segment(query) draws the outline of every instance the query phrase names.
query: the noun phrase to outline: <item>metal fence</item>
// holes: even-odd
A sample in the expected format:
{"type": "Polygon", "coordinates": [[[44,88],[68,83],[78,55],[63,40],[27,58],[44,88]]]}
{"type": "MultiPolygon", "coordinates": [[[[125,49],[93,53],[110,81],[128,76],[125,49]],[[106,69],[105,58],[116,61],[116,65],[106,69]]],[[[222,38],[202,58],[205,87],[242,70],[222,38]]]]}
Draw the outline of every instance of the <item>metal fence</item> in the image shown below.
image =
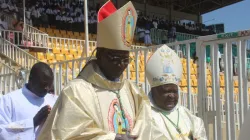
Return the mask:
{"type": "Polygon", "coordinates": [[[1,53],[8,57],[19,64],[22,67],[26,69],[30,69],[33,65],[39,61],[39,60],[22,49],[18,47],[10,42],[4,39],[0,38],[0,39],[2,43],[0,44],[1,48],[0,49],[0,53],[1,53]]]}
{"type": "Polygon", "coordinates": [[[54,90],[55,94],[60,94],[60,93],[64,86],[66,86],[70,80],[74,79],[80,72],[85,65],[86,61],[90,58],[86,57],[88,58],[83,58],[72,60],[71,60],[49,64],[52,69],[54,73],[54,90]]]}
{"type": "MultiPolygon", "coordinates": [[[[49,37],[48,40],[48,47],[51,48],[56,47],[60,48],[75,49],[84,50],[82,51],[86,54],[83,56],[87,57],[90,56],[91,52],[97,47],[97,42],[95,41],[89,41],[89,48],[86,48],[85,45],[85,40],[75,39],[69,38],[53,37],[49,37]]],[[[145,47],[136,45],[132,45],[132,49],[145,48],[147,47],[145,47]]]]}
{"type": "MultiPolygon", "coordinates": [[[[170,39],[168,39],[168,32],[169,31],[160,29],[152,28],[150,31],[150,36],[152,40],[153,43],[158,44],[164,44],[164,42],[168,42],[169,43],[174,41],[170,39]]],[[[183,41],[197,38],[198,37],[200,36],[189,34],[176,32],[176,39],[179,41],[183,41]]]]}
{"type": "Polygon", "coordinates": [[[12,71],[8,73],[2,74],[1,72],[0,77],[0,96],[3,95],[4,95],[11,92],[16,90],[22,87],[24,83],[27,83],[28,82],[28,78],[29,76],[30,70],[21,70],[26,74],[21,76],[23,78],[24,78],[21,82],[20,80],[19,82],[20,78],[19,72],[21,71],[13,71],[15,70],[12,71]]]}
{"type": "Polygon", "coordinates": [[[6,74],[0,74],[0,96],[4,95],[8,93],[17,89],[17,86],[15,82],[15,73],[8,73],[6,74]]]}
{"type": "Polygon", "coordinates": [[[0,61],[0,74],[7,74],[15,72],[15,70],[6,64],[0,61]]]}
{"type": "Polygon", "coordinates": [[[248,93],[247,66],[247,57],[246,53],[247,45],[247,41],[250,40],[250,30],[245,30],[247,31],[242,31],[223,34],[200,37],[196,45],[198,44],[199,66],[199,85],[198,112],[200,117],[204,120],[207,131],[209,133],[208,125],[210,122],[214,126],[212,138],[220,140],[223,139],[228,139],[233,140],[237,139],[237,132],[242,124],[246,113],[248,109],[249,102],[248,93]],[[206,46],[210,45],[211,57],[211,66],[212,90],[211,103],[211,108],[208,110],[206,106],[208,103],[203,101],[207,100],[208,92],[207,84],[208,73],[206,70],[207,65],[206,60],[206,46]],[[239,73],[237,77],[233,76],[232,51],[232,43],[237,45],[238,68],[238,73],[239,73]],[[222,76],[220,72],[219,70],[218,51],[219,44],[223,44],[223,50],[224,54],[222,58],[224,62],[224,72],[222,76]],[[222,94],[220,89],[223,85],[224,89],[224,94],[222,94]],[[236,86],[234,81],[238,81],[238,85],[236,86]],[[225,129],[225,134],[223,131],[222,127],[225,129]],[[223,77],[224,81],[220,78],[223,77]]]}
{"type": "MultiPolygon", "coordinates": [[[[185,52],[182,52],[186,62],[183,69],[185,78],[180,82],[182,87],[182,82],[186,83],[182,91],[181,99],[182,105],[187,107],[195,114],[202,118],[204,121],[209,139],[221,140],[224,139],[237,139],[238,134],[249,105],[249,99],[248,94],[249,94],[247,74],[247,48],[250,37],[250,30],[242,31],[230,33],[206,36],[191,40],[168,43],[167,45],[172,48],[178,53],[180,52],[180,46],[185,46],[185,52]],[[198,58],[199,58],[197,76],[198,80],[197,82],[198,94],[192,90],[195,84],[191,76],[192,76],[193,70],[190,55],[190,45],[195,43],[198,58]],[[234,43],[237,47],[237,66],[238,76],[233,76],[233,64],[232,49],[234,43]],[[219,65],[218,50],[219,44],[223,44],[223,50],[224,54],[222,58],[224,65],[224,72],[220,72],[219,65]],[[211,63],[210,64],[206,62],[206,46],[210,46],[211,63]],[[214,129],[209,129],[211,125],[214,129]]],[[[139,70],[139,60],[136,56],[136,68],[135,72],[136,78],[136,83],[138,83],[141,73],[139,70]]],[[[149,86],[145,79],[144,87],[147,94],[149,86]]],[[[147,51],[144,51],[144,56],[147,56],[147,51]]]]}
{"type": "Polygon", "coordinates": [[[60,48],[75,49],[83,51],[83,57],[87,57],[90,56],[92,51],[96,48],[97,44],[97,42],[95,41],[89,41],[89,46],[87,49],[85,46],[85,40],[75,39],[67,38],[53,37],[49,37],[48,40],[49,43],[48,47],[51,48],[56,47],[60,48]]]}
{"type": "Polygon", "coordinates": [[[27,24],[25,26],[25,30],[23,31],[30,33],[35,33],[46,34],[48,33],[43,32],[36,28],[27,24]]]}
{"type": "Polygon", "coordinates": [[[15,83],[12,83],[16,80],[14,80],[15,74],[15,70],[10,67],[4,63],[2,62],[0,62],[0,96],[5,94],[6,93],[10,92],[16,89],[17,88],[12,86],[14,85],[15,87],[15,83]]]}
{"type": "Polygon", "coordinates": [[[2,32],[1,36],[5,39],[14,44],[21,47],[31,47],[44,49],[48,49],[48,35],[46,34],[36,33],[30,32],[26,32],[10,30],[0,30],[1,34],[2,32]]]}
{"type": "MultiPolygon", "coordinates": [[[[185,54],[182,59],[183,65],[184,78],[181,82],[180,86],[182,86],[181,101],[182,105],[189,109],[204,120],[205,125],[209,139],[221,140],[226,139],[235,140],[237,136],[237,132],[242,124],[249,104],[248,91],[247,66],[247,55],[246,57],[247,42],[250,38],[250,30],[242,31],[237,32],[199,37],[196,39],[168,43],[167,45],[172,48],[178,53],[180,52],[180,46],[185,46],[185,54]],[[232,55],[232,44],[236,44],[237,48],[237,58],[238,63],[237,68],[239,72],[239,76],[233,76],[232,55]],[[198,68],[192,61],[190,57],[190,47],[192,43],[195,43],[198,57],[198,68]],[[224,62],[224,72],[219,72],[219,67],[218,48],[219,44],[223,44],[223,50],[224,54],[222,58],[224,62]],[[210,65],[206,63],[206,46],[210,46],[211,61],[210,65]],[[209,129],[210,123],[213,127],[213,129],[209,129]],[[193,79],[194,75],[197,79],[193,79]]],[[[133,60],[126,70],[126,78],[131,79],[148,93],[150,89],[149,85],[146,79],[145,70],[145,65],[148,58],[159,46],[151,46],[153,47],[141,48],[134,48],[131,52],[131,56],[133,60]]],[[[89,58],[80,58],[80,59],[58,62],[50,65],[54,72],[54,79],[55,93],[59,94],[62,88],[71,80],[77,76],[89,58]]],[[[66,40],[62,41],[66,43],[66,40]]]]}

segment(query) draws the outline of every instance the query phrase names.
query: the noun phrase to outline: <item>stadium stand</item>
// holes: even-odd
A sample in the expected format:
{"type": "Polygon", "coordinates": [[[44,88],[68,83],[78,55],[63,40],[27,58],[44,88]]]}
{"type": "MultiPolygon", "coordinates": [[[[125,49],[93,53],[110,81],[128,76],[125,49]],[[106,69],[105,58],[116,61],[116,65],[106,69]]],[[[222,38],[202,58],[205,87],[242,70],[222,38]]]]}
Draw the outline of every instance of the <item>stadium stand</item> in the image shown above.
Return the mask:
{"type": "MultiPolygon", "coordinates": [[[[82,2],[74,2],[70,4],[63,2],[54,2],[48,3],[42,2],[33,2],[33,4],[29,4],[26,6],[31,7],[26,10],[26,17],[27,17],[26,21],[32,21],[33,25],[38,28],[42,31],[47,33],[51,36],[61,37],[65,38],[84,39],[84,27],[82,26],[84,22],[83,9],[80,8],[83,7],[82,2]],[[72,32],[80,32],[80,35],[77,34],[72,32]]],[[[175,27],[177,32],[192,34],[203,35],[213,34],[213,32],[206,29],[204,25],[196,23],[194,24],[189,23],[185,24],[186,23],[180,23],[180,21],[169,21],[162,18],[161,19],[155,16],[150,17],[148,16],[139,15],[138,24],[138,28],[143,29],[144,35],[148,31],[153,39],[153,35],[149,32],[152,32],[152,29],[157,29],[161,30],[170,31],[172,27],[175,27]]],[[[89,39],[95,41],[96,39],[96,10],[90,7],[89,10],[89,39]]],[[[167,37],[169,38],[171,32],[167,32],[167,37]]],[[[135,38],[135,43],[138,42],[138,38],[135,38]]],[[[145,46],[142,41],[141,44],[136,44],[145,46]]],[[[159,42],[153,42],[157,44],[159,42]]],[[[177,40],[180,41],[180,39],[177,40]]]]}
{"type": "MultiPolygon", "coordinates": [[[[96,46],[95,42],[90,42],[89,52],[84,52],[83,50],[84,42],[79,40],[85,40],[85,36],[84,32],[77,32],[68,27],[67,31],[65,28],[55,28],[58,22],[52,20],[56,18],[56,17],[52,15],[51,11],[61,12],[62,16],[70,17],[70,5],[57,3],[51,3],[51,5],[47,6],[43,3],[38,2],[35,6],[30,5],[31,8],[26,11],[30,13],[33,9],[35,12],[46,13],[48,17],[51,21],[45,22],[39,22],[42,24],[35,24],[42,20],[42,16],[35,17],[36,15],[34,14],[32,19],[36,23],[33,25],[39,26],[38,29],[43,32],[48,33],[49,36],[56,36],[50,38],[48,44],[50,51],[46,52],[29,51],[30,54],[35,57],[40,61],[42,61],[51,64],[58,62],[61,62],[69,60],[78,59],[81,57],[82,53],[87,53],[89,57],[96,46]],[[71,40],[65,38],[73,38],[71,40]]],[[[192,39],[196,38],[195,34],[204,35],[210,33],[205,33],[208,30],[204,30],[204,33],[200,32],[196,33],[205,29],[204,25],[198,24],[192,24],[190,23],[181,25],[180,22],[170,21],[164,20],[153,16],[152,18],[140,16],[138,22],[138,26],[141,28],[147,28],[151,29],[151,36],[156,44],[160,44],[162,39],[160,37],[163,31],[168,34],[166,30],[168,30],[172,27],[169,26],[176,26],[177,30],[183,32],[178,34],[177,35],[177,40],[180,41],[185,40],[192,39]],[[188,35],[182,33],[190,33],[195,35],[188,35]],[[152,23],[156,22],[158,25],[157,27],[152,23]],[[159,40],[158,42],[154,40],[159,40]]],[[[197,65],[190,61],[191,69],[191,74],[192,92],[197,93],[197,76],[197,65]]],[[[187,92],[187,70],[186,68],[187,62],[182,59],[184,75],[181,81],[181,87],[182,91],[187,92]]],[[[75,6],[73,2],[71,10],[73,10],[72,14],[76,19],[81,18],[79,21],[83,22],[83,11],[79,10],[81,5],[75,6]]],[[[139,63],[139,81],[141,82],[145,81],[144,68],[144,57],[141,53],[139,63]]],[[[130,65],[130,69],[131,81],[136,79],[135,69],[136,69],[135,63],[137,62],[132,61],[130,65]]],[[[207,69],[209,77],[207,81],[208,85],[208,93],[211,94],[211,70],[207,69]]],[[[91,8],[89,14],[91,19],[96,16],[96,11],[91,8]]],[[[89,34],[89,40],[96,41],[96,34],[89,34]]],[[[220,79],[221,85],[221,89],[224,93],[223,87],[224,79],[220,79]]],[[[191,46],[191,55],[195,50],[195,44],[191,46]]],[[[92,30],[97,27],[91,25],[89,26],[95,27],[90,29],[90,33],[96,33],[92,30]]],[[[68,67],[72,72],[73,68],[71,63],[68,67]]],[[[146,46],[142,43],[136,43],[136,45],[146,46]]],[[[134,61],[135,57],[132,53],[131,55],[134,61]]],[[[69,20],[61,18],[60,20],[69,20]]],[[[69,22],[64,24],[73,24],[69,22]]],[[[64,69],[67,66],[63,66],[64,69]]],[[[74,77],[71,74],[70,77],[74,77]]],[[[239,90],[235,90],[236,93],[239,90]]]]}
{"type": "MultiPolygon", "coordinates": [[[[43,14],[40,19],[35,19],[35,15],[31,16],[32,22],[37,28],[37,29],[32,26],[26,26],[26,32],[8,31],[7,30],[3,31],[1,41],[2,49],[1,47],[0,80],[0,93],[5,94],[17,88],[15,81],[15,74],[17,69],[24,68],[28,70],[35,62],[40,61],[48,63],[55,73],[55,93],[59,94],[61,89],[80,72],[81,69],[89,58],[83,58],[80,56],[91,56],[96,46],[96,38],[95,25],[88,25],[91,27],[89,37],[89,49],[84,48],[85,40],[85,36],[83,26],[82,18],[79,24],[75,24],[70,23],[70,28],[66,29],[64,25],[57,27],[58,22],[54,21],[51,24],[50,20],[54,18],[48,13],[48,21],[46,21],[46,15],[43,14]],[[41,50],[32,48],[32,47],[37,48],[45,47],[41,50]],[[25,40],[26,43],[31,42],[30,45],[24,45],[25,40]],[[73,29],[74,24],[76,28],[73,29]]],[[[176,45],[178,48],[178,54],[182,57],[183,75],[180,83],[181,87],[183,103],[187,105],[188,94],[191,95],[193,102],[193,109],[191,109],[194,113],[198,112],[197,107],[198,97],[198,89],[201,83],[198,83],[199,75],[198,63],[194,63],[193,59],[187,60],[188,57],[186,51],[187,47],[185,40],[197,39],[201,35],[214,34],[210,31],[206,30],[203,25],[194,23],[182,24],[177,21],[168,21],[160,18],[140,16],[138,22],[140,28],[144,28],[150,30],[150,33],[153,44],[162,44],[168,36],[168,30],[170,30],[174,25],[176,29],[176,42],[184,42],[176,45]],[[154,22],[158,24],[156,28],[154,22]],[[190,70],[186,67],[190,65],[190,70]],[[191,92],[189,94],[189,85],[191,92]]],[[[145,48],[146,44],[137,42],[138,38],[136,35],[134,39],[135,43],[134,49],[131,53],[130,56],[132,60],[128,68],[124,73],[124,77],[128,77],[143,88],[143,84],[146,83],[145,74],[145,64],[147,60],[154,51],[154,47],[145,48]]],[[[208,102],[206,105],[211,108],[213,97],[213,86],[214,81],[213,72],[209,62],[207,67],[205,68],[206,74],[206,89],[208,102]]],[[[225,72],[220,72],[218,80],[219,90],[221,102],[221,108],[223,109],[222,120],[225,121],[226,89],[227,84],[225,72]]],[[[239,106],[240,94],[241,90],[239,78],[234,75],[232,78],[235,107],[239,106]]],[[[12,16],[8,16],[14,12],[18,12],[18,7],[16,11],[11,11],[13,8],[9,6],[8,10],[5,14],[6,20],[9,24],[9,29],[12,29],[12,16]]],[[[190,55],[197,51],[196,50],[197,45],[194,40],[190,45],[190,55]]],[[[237,44],[231,44],[234,46],[232,55],[237,56],[237,44]]],[[[206,56],[211,56],[209,46],[206,51],[206,56]]],[[[223,49],[224,45],[219,45],[219,49],[223,54],[223,49]]],[[[95,17],[95,10],[90,9],[90,13],[95,17]]],[[[42,7],[38,11],[42,12],[46,9],[42,7]]],[[[31,14],[31,9],[28,9],[26,13],[31,14]]],[[[247,88],[247,93],[250,94],[250,88],[247,88]]],[[[81,17],[81,13],[77,15],[81,17]]],[[[235,121],[239,123],[239,119],[235,121]]],[[[59,6],[59,3],[54,5],[59,6]]],[[[67,7],[69,5],[63,5],[67,7]]],[[[165,43],[169,43],[167,40],[165,43]]]]}

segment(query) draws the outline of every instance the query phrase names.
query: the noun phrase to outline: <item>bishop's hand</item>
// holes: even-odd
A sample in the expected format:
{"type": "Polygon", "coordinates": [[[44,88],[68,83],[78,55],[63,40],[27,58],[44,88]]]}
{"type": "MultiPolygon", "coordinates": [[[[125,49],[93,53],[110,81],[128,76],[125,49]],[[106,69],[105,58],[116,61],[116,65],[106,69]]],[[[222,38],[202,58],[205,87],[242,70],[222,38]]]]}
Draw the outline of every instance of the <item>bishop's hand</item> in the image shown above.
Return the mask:
{"type": "Polygon", "coordinates": [[[34,125],[34,127],[36,127],[43,123],[47,118],[49,113],[50,113],[51,109],[52,108],[48,105],[45,106],[38,111],[38,112],[33,119],[34,125]]]}

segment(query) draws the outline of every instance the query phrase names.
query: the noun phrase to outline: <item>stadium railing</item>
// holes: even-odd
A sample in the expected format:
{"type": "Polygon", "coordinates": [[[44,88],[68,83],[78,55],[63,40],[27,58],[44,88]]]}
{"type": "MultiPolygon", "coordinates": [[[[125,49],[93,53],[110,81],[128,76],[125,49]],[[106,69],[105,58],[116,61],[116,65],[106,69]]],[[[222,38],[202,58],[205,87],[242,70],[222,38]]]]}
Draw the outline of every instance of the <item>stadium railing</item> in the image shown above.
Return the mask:
{"type": "Polygon", "coordinates": [[[26,38],[24,39],[27,39],[23,41],[25,41],[23,44],[26,42],[32,41],[31,42],[35,43],[35,46],[39,45],[37,46],[40,47],[49,47],[47,46],[48,44],[48,39],[49,35],[46,33],[39,30],[38,29],[31,26],[27,24],[25,24],[24,33],[24,34],[26,38]]]}
{"type": "Polygon", "coordinates": [[[0,96],[4,95],[17,89],[16,81],[15,77],[15,73],[14,72],[10,72],[12,73],[0,74],[0,96]]]}
{"type": "Polygon", "coordinates": [[[13,68],[9,73],[1,74],[0,75],[0,96],[4,95],[18,89],[22,88],[24,84],[28,82],[28,78],[29,76],[30,70],[28,70],[22,69],[20,72],[19,70],[15,71],[13,68]],[[24,75],[20,75],[20,73],[21,71],[24,72],[24,75]]]}
{"type": "Polygon", "coordinates": [[[236,139],[237,135],[237,131],[243,123],[244,117],[249,107],[247,69],[247,41],[250,40],[250,30],[245,31],[241,31],[222,34],[199,37],[198,46],[199,68],[199,82],[198,107],[199,105],[198,112],[199,116],[204,120],[206,129],[208,135],[209,133],[208,124],[210,123],[214,124],[213,134],[212,138],[217,139],[226,139],[222,134],[222,129],[216,129],[226,126],[226,137],[230,139],[236,139]],[[210,45],[211,59],[211,64],[212,86],[212,96],[209,97],[210,107],[211,108],[207,109],[207,103],[202,102],[207,98],[208,93],[207,84],[207,71],[204,69],[207,67],[206,58],[206,46],[210,45]],[[236,44],[237,48],[238,66],[238,76],[234,78],[233,74],[232,53],[232,44],[236,44]],[[224,71],[222,76],[224,80],[220,82],[221,76],[221,72],[219,72],[219,67],[218,54],[219,44],[223,44],[223,50],[224,54],[222,58],[224,62],[224,71]],[[220,94],[220,87],[223,85],[225,92],[224,94],[220,94]],[[234,80],[238,81],[237,89],[234,84],[234,80]]]}
{"type": "Polygon", "coordinates": [[[0,74],[6,74],[15,72],[15,70],[3,62],[0,61],[0,74]]]}
{"type": "MultiPolygon", "coordinates": [[[[71,48],[75,49],[80,48],[78,49],[83,49],[83,48],[85,44],[85,40],[75,39],[67,38],[55,37],[51,37],[51,35],[48,39],[49,43],[49,46],[50,48],[55,47],[60,47],[69,49],[71,48]]],[[[92,42],[94,42],[93,40],[92,42]]]]}
{"type": "Polygon", "coordinates": [[[0,62],[0,96],[12,91],[16,89],[17,89],[17,87],[15,81],[15,70],[9,66],[2,62],[0,62]]]}
{"type": "Polygon", "coordinates": [[[25,32],[32,33],[37,33],[44,34],[48,34],[44,32],[43,32],[38,29],[33,27],[33,26],[26,24],[25,25],[25,32]]]}
{"type": "MultiPolygon", "coordinates": [[[[90,56],[91,52],[97,47],[97,42],[95,41],[89,41],[89,48],[86,48],[85,45],[85,40],[75,39],[69,38],[53,37],[49,36],[48,39],[48,47],[51,48],[55,47],[71,49],[78,49],[82,50],[85,55],[83,56],[87,57],[90,56]]],[[[147,47],[145,47],[136,45],[132,45],[132,49],[145,48],[147,47]]]]}
{"type": "Polygon", "coordinates": [[[7,40],[18,46],[25,47],[32,47],[37,48],[48,49],[47,44],[48,46],[48,35],[46,34],[37,33],[27,32],[18,31],[10,30],[0,30],[1,34],[2,32],[1,36],[7,40]]]}
{"type": "Polygon", "coordinates": [[[81,57],[87,57],[89,56],[91,51],[93,51],[97,44],[97,42],[95,41],[89,41],[89,46],[87,49],[85,46],[85,40],[75,39],[68,38],[52,37],[49,36],[48,39],[48,45],[49,49],[50,49],[54,47],[62,48],[73,49],[82,50],[82,51],[84,55],[81,57]]]}
{"type": "Polygon", "coordinates": [[[0,50],[2,54],[3,54],[10,58],[16,62],[20,65],[21,65],[22,68],[29,69],[36,63],[40,61],[39,60],[22,49],[18,47],[10,42],[2,38],[0,38],[2,43],[0,44],[1,48],[0,50]]]}
{"type": "MultiPolygon", "coordinates": [[[[185,81],[187,85],[187,90],[181,93],[181,103],[188,108],[195,114],[202,118],[204,121],[208,136],[217,139],[223,139],[222,132],[222,126],[226,128],[226,134],[227,138],[236,139],[236,134],[243,122],[247,110],[249,106],[249,99],[248,94],[249,94],[247,74],[247,54],[246,56],[247,41],[250,40],[250,30],[242,31],[215,35],[199,37],[195,39],[168,43],[167,45],[172,48],[178,53],[180,48],[179,46],[184,46],[186,51],[183,56],[185,72],[185,81]],[[195,43],[198,57],[199,58],[197,75],[198,79],[198,92],[192,92],[191,69],[190,47],[192,43],[195,43]],[[237,77],[233,77],[232,54],[232,44],[236,44],[237,48],[238,65],[237,65],[239,73],[237,77]],[[224,54],[222,58],[224,62],[224,73],[219,72],[218,50],[220,44],[223,44],[224,54]],[[211,69],[208,69],[208,65],[206,62],[206,46],[210,46],[211,63],[210,65],[211,69]],[[208,127],[209,124],[213,124],[214,128],[211,136],[208,127]],[[236,79],[238,81],[238,85],[233,84],[236,79]],[[208,78],[210,78],[211,82],[209,86],[208,78]]],[[[55,74],[55,83],[56,88],[55,91],[58,95],[62,88],[71,80],[75,78],[89,58],[80,58],[80,59],[58,62],[51,65],[55,74]]],[[[140,78],[141,73],[140,69],[145,70],[145,65],[148,58],[159,46],[153,46],[151,47],[135,49],[131,51],[135,66],[135,78],[134,82],[142,86],[146,93],[148,93],[150,89],[144,73],[144,80],[142,83],[140,78]],[[139,65],[143,61],[143,65],[139,65]]],[[[130,69],[130,65],[126,71],[126,76],[129,80],[132,78],[130,69]]]]}
{"type": "Polygon", "coordinates": [[[54,92],[57,94],[59,94],[63,88],[63,87],[67,85],[69,81],[76,77],[80,72],[85,65],[86,63],[90,58],[91,57],[84,57],[86,58],[81,58],[72,60],[62,61],[64,62],[59,62],[51,64],[49,64],[52,69],[54,73],[54,92]]]}
{"type": "MultiPolygon", "coordinates": [[[[184,66],[186,79],[184,79],[187,84],[187,91],[183,91],[181,94],[181,103],[188,108],[195,114],[201,117],[204,121],[208,136],[219,139],[223,139],[222,133],[222,129],[216,129],[219,128],[225,128],[227,137],[236,138],[236,134],[243,122],[244,116],[249,105],[247,72],[246,41],[250,39],[250,30],[248,31],[241,31],[232,33],[222,34],[200,37],[196,39],[170,43],[166,44],[178,52],[181,44],[186,47],[186,52],[182,59],[184,66]],[[190,47],[192,43],[196,43],[197,54],[199,58],[197,75],[198,79],[198,92],[192,92],[191,69],[190,47]],[[237,44],[238,52],[237,57],[239,58],[238,63],[239,75],[236,77],[233,76],[232,57],[232,43],[237,44]],[[222,58],[224,61],[224,72],[219,72],[218,45],[223,44],[224,55],[222,58]],[[211,68],[208,69],[208,65],[206,62],[206,46],[210,46],[211,58],[211,68]],[[209,133],[208,124],[213,124],[214,128],[213,133],[209,133]],[[209,86],[208,78],[211,78],[211,82],[209,86]],[[237,80],[238,85],[234,85],[236,80],[237,80]]],[[[53,64],[53,69],[58,75],[55,85],[57,86],[57,91],[60,91],[71,79],[75,78],[85,64],[87,59],[82,58],[77,60],[72,60],[60,62],[53,64]]],[[[151,47],[135,49],[131,51],[131,55],[134,60],[135,66],[135,78],[134,82],[142,87],[147,94],[150,90],[144,73],[144,78],[141,77],[142,73],[141,68],[145,73],[145,65],[148,58],[159,46],[153,46],[151,47]],[[140,79],[144,79],[144,82],[140,79]]],[[[132,78],[130,67],[128,67],[125,73],[128,80],[132,78]]]]}
{"type": "MultiPolygon", "coordinates": [[[[238,68],[237,70],[238,66],[238,57],[235,57],[235,70],[237,74],[238,72],[238,68]]],[[[250,58],[247,58],[247,71],[250,71],[250,58]]],[[[248,76],[250,76],[249,74],[248,76]]]]}
{"type": "MultiPolygon", "coordinates": [[[[173,42],[173,41],[168,39],[168,31],[166,30],[159,29],[153,28],[150,30],[150,34],[152,42],[156,44],[163,44],[162,41],[164,40],[168,42],[169,43],[173,42]]],[[[182,41],[187,40],[194,39],[200,36],[189,34],[184,33],[176,32],[176,37],[177,41],[182,41]]]]}

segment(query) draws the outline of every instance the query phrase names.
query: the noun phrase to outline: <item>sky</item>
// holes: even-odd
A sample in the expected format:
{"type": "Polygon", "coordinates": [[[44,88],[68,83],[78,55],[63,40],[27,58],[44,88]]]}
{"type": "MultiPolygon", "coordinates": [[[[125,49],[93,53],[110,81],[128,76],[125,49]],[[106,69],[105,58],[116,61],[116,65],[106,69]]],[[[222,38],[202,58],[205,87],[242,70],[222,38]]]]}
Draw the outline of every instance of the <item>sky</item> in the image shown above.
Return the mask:
{"type": "Polygon", "coordinates": [[[204,24],[209,25],[219,23],[224,23],[225,31],[226,32],[230,32],[242,30],[246,30],[250,29],[250,0],[244,0],[241,2],[239,2],[229,6],[222,8],[219,9],[206,14],[202,15],[204,24]]]}

